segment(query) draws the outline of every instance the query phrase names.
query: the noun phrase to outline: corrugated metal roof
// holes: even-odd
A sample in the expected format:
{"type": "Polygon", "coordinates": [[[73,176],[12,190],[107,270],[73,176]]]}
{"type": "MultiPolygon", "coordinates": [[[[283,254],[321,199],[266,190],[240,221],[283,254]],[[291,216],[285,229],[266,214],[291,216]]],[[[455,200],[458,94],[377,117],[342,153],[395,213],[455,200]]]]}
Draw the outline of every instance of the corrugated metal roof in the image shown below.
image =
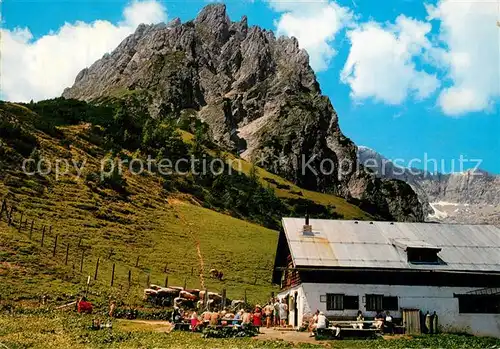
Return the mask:
{"type": "Polygon", "coordinates": [[[493,226],[481,225],[436,224],[424,223],[375,222],[315,219],[310,220],[314,235],[304,235],[302,232],[305,221],[303,218],[283,218],[283,225],[295,267],[331,267],[386,268],[427,270],[464,271],[490,271],[500,272],[500,228],[493,226]],[[406,252],[394,241],[405,242],[416,247],[424,248],[429,247],[442,249],[438,254],[443,263],[437,264],[414,264],[408,262],[406,252]]]}

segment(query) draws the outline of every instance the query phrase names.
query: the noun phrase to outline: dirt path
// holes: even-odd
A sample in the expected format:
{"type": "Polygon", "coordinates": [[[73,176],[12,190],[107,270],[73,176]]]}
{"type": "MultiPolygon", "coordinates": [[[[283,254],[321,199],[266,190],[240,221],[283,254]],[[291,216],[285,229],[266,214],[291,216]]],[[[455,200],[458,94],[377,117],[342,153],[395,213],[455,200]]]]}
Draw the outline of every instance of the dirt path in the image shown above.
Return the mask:
{"type": "Polygon", "coordinates": [[[120,328],[127,331],[152,332],[156,332],[169,333],[174,329],[171,323],[167,321],[147,320],[130,320],[120,319],[116,321],[120,328]]]}
{"type": "Polygon", "coordinates": [[[297,344],[302,343],[321,345],[330,346],[329,342],[319,341],[314,338],[315,337],[310,337],[308,332],[287,331],[270,329],[264,328],[260,329],[261,334],[254,338],[257,340],[283,340],[283,341],[297,344]]]}

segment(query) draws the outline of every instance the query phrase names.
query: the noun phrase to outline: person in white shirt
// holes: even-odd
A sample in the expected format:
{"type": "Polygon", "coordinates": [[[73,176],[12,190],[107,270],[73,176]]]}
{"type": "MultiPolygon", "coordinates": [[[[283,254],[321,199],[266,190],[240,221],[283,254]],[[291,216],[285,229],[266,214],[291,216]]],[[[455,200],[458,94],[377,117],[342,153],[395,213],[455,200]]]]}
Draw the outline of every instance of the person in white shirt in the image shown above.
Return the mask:
{"type": "Polygon", "coordinates": [[[309,329],[310,337],[313,337],[314,335],[313,333],[316,328],[317,324],[318,314],[319,316],[319,311],[318,309],[310,319],[309,324],[309,329]]]}
{"type": "Polygon", "coordinates": [[[385,321],[384,324],[386,328],[387,328],[390,333],[394,334],[394,328],[393,319],[388,310],[386,313],[385,321]]]}
{"type": "Polygon", "coordinates": [[[281,327],[286,327],[287,320],[288,314],[288,307],[286,303],[285,299],[282,299],[280,304],[279,305],[279,314],[281,325],[281,327]]]}
{"type": "Polygon", "coordinates": [[[320,312],[317,318],[317,324],[316,328],[319,329],[324,329],[326,328],[326,324],[327,320],[326,317],[323,312],[320,312]]]}

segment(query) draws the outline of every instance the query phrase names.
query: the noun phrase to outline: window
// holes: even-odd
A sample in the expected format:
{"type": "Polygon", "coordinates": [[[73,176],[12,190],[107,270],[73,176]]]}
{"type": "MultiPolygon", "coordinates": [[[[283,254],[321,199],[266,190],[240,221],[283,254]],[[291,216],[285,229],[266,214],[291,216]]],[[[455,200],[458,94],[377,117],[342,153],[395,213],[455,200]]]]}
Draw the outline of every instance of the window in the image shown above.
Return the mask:
{"type": "Polygon", "coordinates": [[[359,309],[359,296],[346,296],[343,294],[327,294],[326,297],[327,306],[327,310],[334,310],[355,309],[355,310],[359,309]]]}
{"type": "Polygon", "coordinates": [[[408,248],[407,251],[408,261],[411,263],[415,263],[430,264],[439,263],[439,260],[437,254],[439,250],[432,249],[416,248],[408,248]]]}
{"type": "Polygon", "coordinates": [[[393,310],[399,310],[398,297],[393,296],[373,295],[366,295],[366,310],[369,311],[393,310]]]}
{"type": "Polygon", "coordinates": [[[358,310],[359,308],[359,296],[344,296],[344,309],[358,310]]]}
{"type": "Polygon", "coordinates": [[[382,305],[382,309],[385,310],[391,310],[395,311],[399,310],[398,301],[398,297],[390,296],[386,296],[384,297],[383,298],[382,305]]]}
{"type": "Polygon", "coordinates": [[[500,314],[500,295],[457,295],[459,302],[459,313],[472,313],[495,314],[500,314]]]}
{"type": "Polygon", "coordinates": [[[343,302],[344,300],[344,295],[342,294],[327,294],[327,310],[343,310],[344,308],[343,302]]]}
{"type": "Polygon", "coordinates": [[[383,295],[366,295],[366,310],[369,311],[378,311],[383,309],[383,295]]]}

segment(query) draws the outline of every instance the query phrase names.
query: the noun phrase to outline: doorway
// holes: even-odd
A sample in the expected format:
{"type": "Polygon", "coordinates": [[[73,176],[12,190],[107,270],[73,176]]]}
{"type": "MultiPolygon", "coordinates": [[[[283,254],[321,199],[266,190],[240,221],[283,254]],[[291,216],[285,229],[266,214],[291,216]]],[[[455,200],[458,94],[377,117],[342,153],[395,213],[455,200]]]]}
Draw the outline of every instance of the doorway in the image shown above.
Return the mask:
{"type": "Polygon", "coordinates": [[[299,293],[295,292],[294,297],[294,327],[298,327],[298,294],[299,293]]]}

